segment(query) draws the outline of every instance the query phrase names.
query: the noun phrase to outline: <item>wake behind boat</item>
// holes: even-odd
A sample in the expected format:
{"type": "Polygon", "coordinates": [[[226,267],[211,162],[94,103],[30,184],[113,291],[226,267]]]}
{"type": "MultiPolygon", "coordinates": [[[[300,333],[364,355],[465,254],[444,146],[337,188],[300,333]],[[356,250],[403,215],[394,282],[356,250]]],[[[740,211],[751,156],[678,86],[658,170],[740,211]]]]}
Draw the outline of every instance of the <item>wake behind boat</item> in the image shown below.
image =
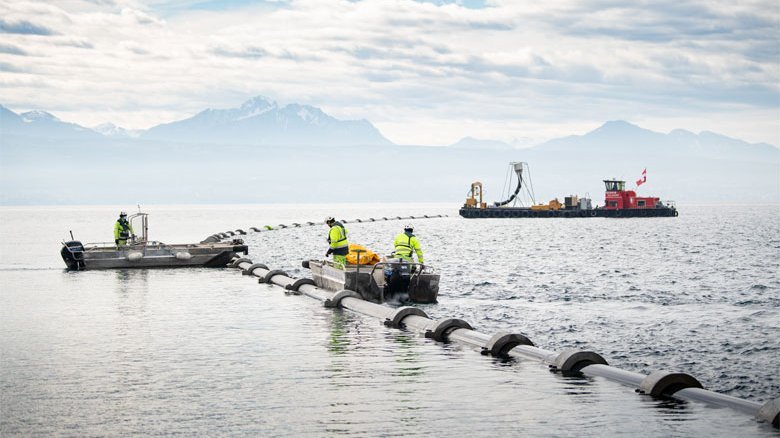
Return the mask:
{"type": "Polygon", "coordinates": [[[129,216],[130,223],[140,227],[140,237],[133,236],[126,245],[119,246],[112,242],[90,243],[84,244],[76,240],[62,242],[61,255],[69,270],[119,269],[132,268],[216,267],[224,267],[239,253],[248,254],[248,248],[241,239],[235,239],[229,243],[167,244],[157,241],[148,241],[148,214],[140,212],[129,216]]]}

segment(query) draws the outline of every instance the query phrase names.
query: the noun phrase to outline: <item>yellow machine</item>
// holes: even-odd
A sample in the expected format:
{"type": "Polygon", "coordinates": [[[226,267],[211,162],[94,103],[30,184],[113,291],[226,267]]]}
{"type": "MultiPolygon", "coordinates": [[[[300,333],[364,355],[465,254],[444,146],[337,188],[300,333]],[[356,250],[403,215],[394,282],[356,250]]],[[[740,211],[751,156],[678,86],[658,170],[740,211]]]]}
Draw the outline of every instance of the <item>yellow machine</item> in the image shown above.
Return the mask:
{"type": "Polygon", "coordinates": [[[563,209],[563,204],[560,203],[557,198],[552,200],[548,204],[544,204],[534,205],[530,207],[531,210],[540,211],[555,211],[563,209]]]}
{"type": "Polygon", "coordinates": [[[478,181],[471,183],[470,195],[466,199],[464,207],[467,208],[478,208],[485,209],[487,204],[483,201],[482,194],[482,183],[478,181]]]}

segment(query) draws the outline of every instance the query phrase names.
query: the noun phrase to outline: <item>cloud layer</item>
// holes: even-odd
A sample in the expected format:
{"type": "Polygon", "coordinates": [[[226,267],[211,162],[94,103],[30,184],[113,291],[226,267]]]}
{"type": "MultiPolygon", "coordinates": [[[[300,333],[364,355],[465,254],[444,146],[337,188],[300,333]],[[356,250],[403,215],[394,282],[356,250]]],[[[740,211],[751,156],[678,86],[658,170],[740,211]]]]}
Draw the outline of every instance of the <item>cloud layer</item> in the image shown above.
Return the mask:
{"type": "Polygon", "coordinates": [[[369,118],[393,142],[412,144],[448,144],[469,136],[527,143],[591,129],[606,120],[627,119],[663,132],[678,128],[716,131],[750,141],[780,144],[780,9],[775,2],[684,1],[624,2],[609,0],[575,0],[543,3],[507,1],[415,1],[409,0],[341,1],[302,0],[257,2],[180,1],[176,2],[100,1],[53,1],[0,3],[0,102],[15,110],[42,108],[66,120],[92,126],[108,121],[133,129],[184,118],[208,107],[232,107],[254,95],[265,94],[284,102],[297,102],[318,106],[338,118],[369,118]]]}

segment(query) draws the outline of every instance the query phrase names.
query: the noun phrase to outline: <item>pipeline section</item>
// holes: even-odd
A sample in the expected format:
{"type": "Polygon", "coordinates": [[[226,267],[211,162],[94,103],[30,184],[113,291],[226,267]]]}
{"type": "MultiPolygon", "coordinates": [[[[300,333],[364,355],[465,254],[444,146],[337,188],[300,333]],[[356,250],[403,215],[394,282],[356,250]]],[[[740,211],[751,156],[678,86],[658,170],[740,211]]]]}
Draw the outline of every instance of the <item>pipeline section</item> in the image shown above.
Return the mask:
{"type": "Polygon", "coordinates": [[[604,358],[595,352],[571,349],[555,352],[537,347],[532,341],[522,334],[501,331],[491,335],[478,332],[466,321],[456,318],[431,319],[421,308],[407,306],[395,308],[362,300],[357,292],[346,290],[333,292],[316,287],[311,279],[293,279],[281,270],[273,270],[248,258],[233,259],[229,266],[240,269],[244,275],[259,277],[259,282],[283,287],[287,294],[305,295],[323,302],[326,307],[346,309],[380,319],[387,326],[419,333],[438,342],[455,342],[476,348],[484,355],[502,358],[533,359],[548,365],[551,371],[560,373],[564,376],[576,376],[601,377],[635,389],[638,393],[660,398],[668,397],[730,408],[769,423],[775,428],[780,428],[780,397],[763,404],[703,389],[700,382],[688,374],[663,371],[655,371],[648,375],[623,370],[610,366],[604,358]]]}
{"type": "MultiPolygon", "coordinates": [[[[448,215],[428,215],[400,217],[402,216],[361,219],[355,219],[348,221],[346,220],[340,221],[345,224],[352,223],[361,223],[387,221],[418,219],[443,218],[448,217],[448,215]]],[[[255,232],[264,232],[289,228],[298,228],[323,224],[320,222],[313,222],[309,221],[304,223],[280,224],[273,226],[267,225],[260,227],[249,227],[248,230],[255,232]]],[[[245,235],[248,233],[242,229],[213,234],[199,243],[215,243],[227,238],[239,235],[245,235]]]]}

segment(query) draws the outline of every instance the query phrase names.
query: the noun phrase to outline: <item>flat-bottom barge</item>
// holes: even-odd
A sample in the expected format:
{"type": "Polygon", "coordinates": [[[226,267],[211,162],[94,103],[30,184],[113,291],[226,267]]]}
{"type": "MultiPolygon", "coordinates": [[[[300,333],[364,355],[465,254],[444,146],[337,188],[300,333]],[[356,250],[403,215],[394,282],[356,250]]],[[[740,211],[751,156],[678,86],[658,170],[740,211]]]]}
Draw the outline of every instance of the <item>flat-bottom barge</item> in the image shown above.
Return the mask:
{"type": "MultiPolygon", "coordinates": [[[[515,191],[507,200],[488,206],[482,199],[482,185],[479,181],[472,183],[470,192],[464,205],[460,208],[459,213],[462,217],[470,219],[493,218],[587,218],[596,217],[619,218],[652,217],[678,217],[678,212],[673,202],[669,201],[665,203],[656,197],[637,197],[636,192],[625,188],[625,181],[612,179],[604,181],[606,190],[604,207],[593,207],[590,198],[580,198],[574,195],[565,197],[565,203],[560,203],[556,198],[547,204],[533,205],[529,207],[520,207],[506,206],[516,200],[521,188],[525,187],[523,169],[528,167],[525,162],[509,163],[517,176],[517,185],[515,191]]],[[[644,175],[642,180],[637,181],[637,185],[646,182],[644,175]]]]}
{"type": "Polygon", "coordinates": [[[641,208],[619,209],[595,208],[582,210],[578,209],[543,210],[531,210],[530,208],[510,207],[496,207],[480,209],[462,207],[459,212],[462,217],[470,219],[483,218],[576,218],[599,217],[619,218],[622,217],[630,218],[635,217],[673,217],[678,216],[677,210],[673,207],[664,206],[655,208],[641,208]]]}

